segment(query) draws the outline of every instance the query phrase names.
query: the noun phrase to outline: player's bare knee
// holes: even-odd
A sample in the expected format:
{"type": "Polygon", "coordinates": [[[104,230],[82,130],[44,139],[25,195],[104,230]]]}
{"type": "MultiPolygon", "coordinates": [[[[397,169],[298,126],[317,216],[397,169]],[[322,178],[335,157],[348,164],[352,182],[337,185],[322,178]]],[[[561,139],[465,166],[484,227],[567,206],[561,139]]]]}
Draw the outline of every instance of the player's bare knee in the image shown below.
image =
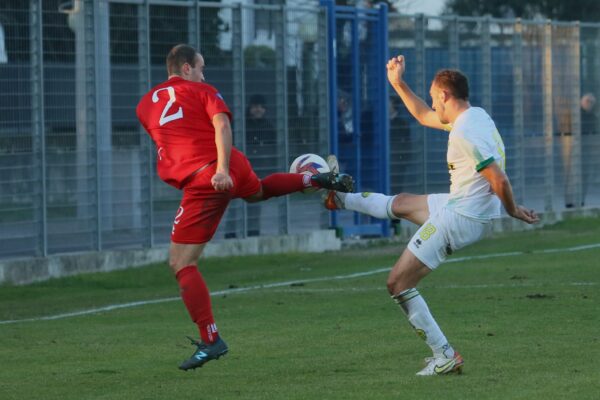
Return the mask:
{"type": "Polygon", "coordinates": [[[169,266],[175,275],[180,269],[181,269],[185,266],[180,264],[182,263],[180,261],[173,257],[170,257],[169,260],[169,266]]]}
{"type": "Polygon", "coordinates": [[[388,277],[387,284],[387,288],[390,295],[395,295],[407,289],[411,288],[406,271],[400,270],[393,270],[388,277]]]}
{"type": "Polygon", "coordinates": [[[387,284],[388,293],[393,296],[398,294],[405,290],[410,289],[412,286],[405,280],[400,277],[398,277],[395,279],[389,278],[387,284]]]}
{"type": "Polygon", "coordinates": [[[387,283],[387,289],[389,294],[393,296],[393,295],[397,294],[395,291],[395,280],[388,278],[387,283]]]}
{"type": "Polygon", "coordinates": [[[169,265],[172,271],[176,274],[180,270],[188,265],[192,264],[191,260],[188,259],[181,251],[177,251],[173,249],[171,249],[169,257],[169,265]]]}
{"type": "Polygon", "coordinates": [[[393,200],[391,210],[394,215],[399,218],[405,218],[407,213],[407,209],[406,204],[407,206],[408,201],[412,195],[408,193],[400,193],[396,194],[393,200]]]}
{"type": "Polygon", "coordinates": [[[201,255],[205,244],[184,244],[172,243],[169,252],[169,265],[175,274],[176,273],[186,266],[197,265],[198,259],[201,255]]]}

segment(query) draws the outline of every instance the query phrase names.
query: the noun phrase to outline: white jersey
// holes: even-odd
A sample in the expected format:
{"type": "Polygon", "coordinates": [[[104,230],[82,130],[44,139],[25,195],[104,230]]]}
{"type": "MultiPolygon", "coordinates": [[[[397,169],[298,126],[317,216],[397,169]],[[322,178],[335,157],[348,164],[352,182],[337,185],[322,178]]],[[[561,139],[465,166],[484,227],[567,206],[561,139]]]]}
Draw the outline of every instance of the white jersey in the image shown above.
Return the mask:
{"type": "Polygon", "coordinates": [[[501,137],[492,119],[481,107],[471,107],[459,115],[453,124],[449,136],[447,159],[451,182],[449,198],[446,207],[464,216],[482,221],[487,221],[500,216],[501,206],[500,200],[493,192],[489,183],[479,172],[494,161],[504,170],[505,166],[505,148],[501,137]]]}

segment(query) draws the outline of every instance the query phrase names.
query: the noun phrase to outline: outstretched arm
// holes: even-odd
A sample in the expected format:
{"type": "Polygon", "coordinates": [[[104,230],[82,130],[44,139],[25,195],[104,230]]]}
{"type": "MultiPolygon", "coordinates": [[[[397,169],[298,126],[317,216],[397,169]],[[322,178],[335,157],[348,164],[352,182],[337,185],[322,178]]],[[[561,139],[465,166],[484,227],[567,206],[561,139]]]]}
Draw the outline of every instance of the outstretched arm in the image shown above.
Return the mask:
{"type": "Polygon", "coordinates": [[[225,191],[231,189],[233,186],[233,182],[229,174],[229,166],[232,143],[232,133],[229,118],[226,113],[219,113],[213,116],[212,121],[215,131],[215,142],[217,149],[217,166],[215,175],[211,178],[211,182],[215,190],[220,191],[225,191]]]}
{"type": "Polygon", "coordinates": [[[493,162],[478,172],[490,183],[490,184],[493,191],[500,199],[508,214],[513,217],[521,220],[529,224],[535,223],[539,221],[539,219],[535,212],[520,205],[517,205],[513,197],[512,187],[508,178],[504,171],[500,168],[496,162],[493,162]]]}
{"type": "Polygon", "coordinates": [[[446,130],[446,125],[442,124],[434,110],[429,107],[425,102],[414,93],[403,79],[403,75],[405,70],[405,65],[404,56],[400,55],[389,60],[387,64],[387,76],[390,83],[402,100],[413,117],[422,125],[436,129],[446,130]]]}

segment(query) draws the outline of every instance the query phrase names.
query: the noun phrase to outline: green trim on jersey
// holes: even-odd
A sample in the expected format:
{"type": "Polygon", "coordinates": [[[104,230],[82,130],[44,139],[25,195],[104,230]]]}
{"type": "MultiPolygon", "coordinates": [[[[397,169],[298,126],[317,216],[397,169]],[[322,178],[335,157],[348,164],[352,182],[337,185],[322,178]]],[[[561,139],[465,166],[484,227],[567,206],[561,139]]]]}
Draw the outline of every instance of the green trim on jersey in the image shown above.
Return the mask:
{"type": "Polygon", "coordinates": [[[486,167],[495,161],[494,157],[493,156],[483,161],[476,165],[476,171],[479,172],[486,167]]]}

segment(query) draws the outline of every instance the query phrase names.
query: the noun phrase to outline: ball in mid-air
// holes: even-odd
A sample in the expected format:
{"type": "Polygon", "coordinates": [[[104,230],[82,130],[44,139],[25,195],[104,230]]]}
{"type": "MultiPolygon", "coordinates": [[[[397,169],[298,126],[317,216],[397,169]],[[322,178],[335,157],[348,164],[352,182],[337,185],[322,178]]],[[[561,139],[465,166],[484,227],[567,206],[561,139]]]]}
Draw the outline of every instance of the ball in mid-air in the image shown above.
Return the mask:
{"type": "MultiPolygon", "coordinates": [[[[309,153],[298,156],[292,163],[290,167],[290,173],[300,173],[308,175],[313,175],[321,173],[325,173],[331,171],[326,161],[318,155],[309,153]]],[[[320,189],[313,187],[303,189],[302,193],[311,193],[316,191],[320,189]]]]}

